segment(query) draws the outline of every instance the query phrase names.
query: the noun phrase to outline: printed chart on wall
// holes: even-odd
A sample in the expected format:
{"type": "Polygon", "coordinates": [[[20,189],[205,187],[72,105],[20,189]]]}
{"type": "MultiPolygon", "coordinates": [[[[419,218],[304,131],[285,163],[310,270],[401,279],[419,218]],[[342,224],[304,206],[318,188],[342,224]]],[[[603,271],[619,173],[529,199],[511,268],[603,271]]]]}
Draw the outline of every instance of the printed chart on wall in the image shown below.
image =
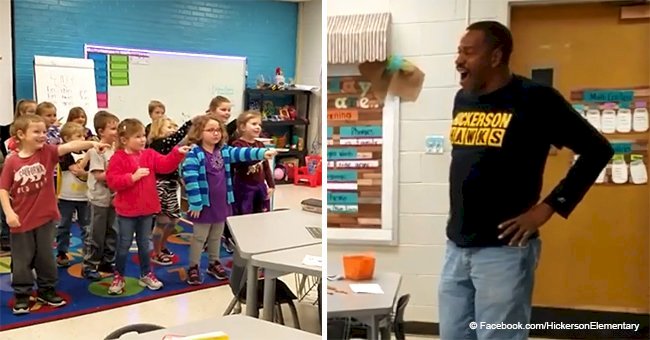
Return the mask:
{"type": "Polygon", "coordinates": [[[382,128],[383,124],[382,117],[383,103],[373,96],[370,83],[357,76],[349,77],[328,77],[328,119],[327,136],[328,140],[327,155],[328,168],[327,177],[327,190],[328,228],[363,228],[378,229],[382,227],[382,128]]]}
{"type": "Polygon", "coordinates": [[[631,89],[589,89],[572,91],[571,98],[574,108],[599,131],[609,139],[615,151],[615,154],[610,164],[601,172],[596,181],[597,185],[622,185],[626,184],[643,185],[647,183],[648,179],[647,167],[648,161],[649,124],[648,107],[648,101],[650,97],[650,87],[631,89]]]}
{"type": "Polygon", "coordinates": [[[85,57],[94,61],[95,81],[97,89],[97,105],[100,110],[107,110],[121,117],[134,117],[146,123],[150,120],[147,109],[150,100],[158,100],[165,104],[167,116],[179,123],[205,111],[211,98],[218,95],[228,97],[233,104],[233,117],[237,117],[238,113],[243,109],[243,96],[245,87],[246,67],[246,57],[222,56],[179,52],[147,50],[119,47],[85,45],[85,57]]]}

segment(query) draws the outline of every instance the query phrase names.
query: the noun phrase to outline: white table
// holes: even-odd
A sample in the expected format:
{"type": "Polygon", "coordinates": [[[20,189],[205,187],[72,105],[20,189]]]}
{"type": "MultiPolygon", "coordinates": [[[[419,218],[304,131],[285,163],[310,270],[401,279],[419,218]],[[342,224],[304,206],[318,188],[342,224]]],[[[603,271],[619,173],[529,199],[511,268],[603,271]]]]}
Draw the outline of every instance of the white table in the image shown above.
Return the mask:
{"type": "Polygon", "coordinates": [[[317,245],[306,246],[266,253],[252,256],[252,265],[264,269],[264,281],[263,318],[268,321],[273,321],[273,315],[275,296],[275,278],[291,273],[299,273],[312,276],[322,276],[322,267],[314,266],[308,266],[303,263],[303,259],[308,255],[321,257],[322,251],[322,244],[315,244],[317,245]]]}
{"type": "Polygon", "coordinates": [[[250,317],[239,315],[229,315],[229,316],[213,318],[206,320],[137,335],[126,335],[119,339],[150,340],[162,340],[164,336],[168,335],[187,336],[219,331],[221,331],[229,335],[230,340],[271,339],[299,339],[312,340],[321,339],[321,336],[292,328],[250,317]]]}
{"type": "Polygon", "coordinates": [[[253,255],[288,249],[315,244],[321,244],[322,240],[312,236],[306,228],[308,226],[321,226],[321,215],[300,210],[285,210],[270,212],[229,217],[228,222],[234,240],[242,258],[248,260],[247,271],[247,283],[246,304],[247,315],[257,317],[258,313],[257,302],[257,293],[258,267],[250,263],[253,255]]]}
{"type": "MultiPolygon", "coordinates": [[[[352,317],[357,319],[370,327],[370,339],[379,339],[379,324],[382,320],[391,315],[393,308],[401,282],[401,275],[397,273],[389,273],[375,272],[373,280],[364,281],[353,281],[349,280],[327,281],[327,286],[346,292],[344,293],[337,292],[330,295],[328,288],[327,303],[327,314],[328,318],[344,317],[352,317]],[[385,294],[359,294],[353,293],[349,287],[350,283],[376,283],[380,285],[385,294]]],[[[341,265],[332,261],[328,261],[328,275],[333,275],[342,274],[341,265]]],[[[382,339],[390,339],[390,334],[383,334],[382,339]]]]}

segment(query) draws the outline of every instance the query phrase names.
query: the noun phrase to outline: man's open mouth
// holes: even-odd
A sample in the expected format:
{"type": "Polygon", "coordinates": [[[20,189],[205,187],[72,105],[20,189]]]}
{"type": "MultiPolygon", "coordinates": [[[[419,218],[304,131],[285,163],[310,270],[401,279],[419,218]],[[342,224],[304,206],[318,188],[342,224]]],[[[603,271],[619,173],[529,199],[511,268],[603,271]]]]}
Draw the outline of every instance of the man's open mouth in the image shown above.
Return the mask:
{"type": "Polygon", "coordinates": [[[460,80],[462,81],[466,80],[469,74],[469,72],[467,70],[463,69],[458,69],[458,71],[460,74],[460,80]]]}

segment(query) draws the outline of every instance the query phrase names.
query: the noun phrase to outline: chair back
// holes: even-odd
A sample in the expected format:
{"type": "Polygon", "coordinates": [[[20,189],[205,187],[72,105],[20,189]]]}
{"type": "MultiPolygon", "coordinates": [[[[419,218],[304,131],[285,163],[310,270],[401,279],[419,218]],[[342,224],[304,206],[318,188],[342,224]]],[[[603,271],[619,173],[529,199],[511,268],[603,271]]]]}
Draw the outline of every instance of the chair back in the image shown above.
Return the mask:
{"type": "Polygon", "coordinates": [[[404,322],[404,318],[405,310],[407,306],[410,299],[410,294],[406,294],[401,296],[398,301],[396,306],[394,318],[393,323],[393,329],[397,340],[405,340],[404,322]]]}
{"type": "Polygon", "coordinates": [[[134,332],[140,334],[162,329],[164,329],[164,327],[157,325],[151,324],[147,324],[141,323],[143,324],[135,324],[122,327],[114,331],[107,336],[104,340],[111,340],[118,339],[125,334],[134,332]]]}
{"type": "Polygon", "coordinates": [[[239,251],[236,246],[232,255],[232,265],[230,278],[229,285],[234,296],[238,297],[245,285],[247,280],[247,261],[240,256],[239,251]]]}

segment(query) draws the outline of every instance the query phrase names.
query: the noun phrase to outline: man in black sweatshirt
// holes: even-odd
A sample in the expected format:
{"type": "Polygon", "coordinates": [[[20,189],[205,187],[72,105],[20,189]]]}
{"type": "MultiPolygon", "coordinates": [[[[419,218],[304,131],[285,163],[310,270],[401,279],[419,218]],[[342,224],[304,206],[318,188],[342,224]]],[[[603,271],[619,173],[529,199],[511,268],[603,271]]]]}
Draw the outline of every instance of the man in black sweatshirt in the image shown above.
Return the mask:
{"type": "Polygon", "coordinates": [[[609,142],[582,117],[556,90],[511,73],[508,65],[513,46],[510,30],[498,22],[485,21],[470,25],[460,42],[456,66],[461,76],[461,89],[455,98],[450,139],[453,146],[450,173],[450,196],[451,210],[447,228],[448,244],[439,289],[440,337],[444,340],[475,339],[527,339],[529,332],[524,328],[530,319],[534,274],[541,248],[538,230],[555,213],[567,219],[614,154],[609,142]],[[551,146],[570,149],[580,156],[566,176],[547,197],[540,202],[544,166],[551,146]],[[521,329],[510,325],[525,325],[521,329]]]}

